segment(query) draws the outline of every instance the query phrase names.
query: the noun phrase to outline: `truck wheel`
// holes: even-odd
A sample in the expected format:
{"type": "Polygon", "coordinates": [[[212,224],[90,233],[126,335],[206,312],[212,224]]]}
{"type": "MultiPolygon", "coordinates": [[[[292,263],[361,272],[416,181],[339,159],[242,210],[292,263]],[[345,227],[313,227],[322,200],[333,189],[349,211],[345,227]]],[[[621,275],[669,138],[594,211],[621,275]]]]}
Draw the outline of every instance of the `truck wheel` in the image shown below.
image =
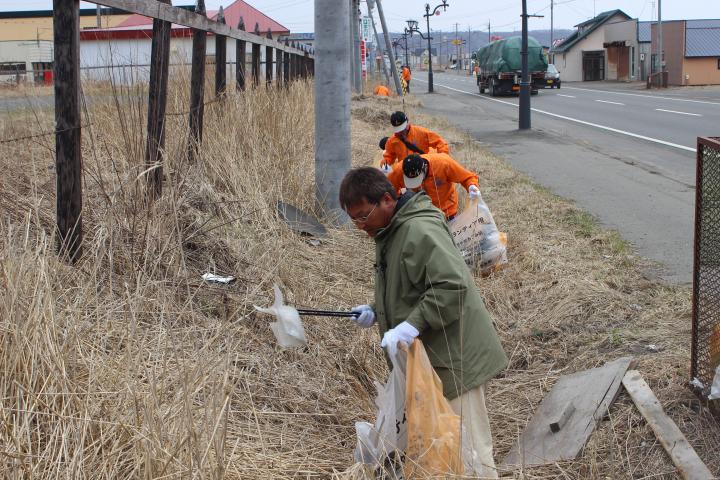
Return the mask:
{"type": "Polygon", "coordinates": [[[495,79],[493,78],[491,78],[489,84],[489,90],[488,88],[489,94],[490,96],[495,97],[497,96],[495,81],[495,79]]]}
{"type": "Polygon", "coordinates": [[[560,89],[561,87],[561,83],[558,82],[557,85],[557,89],[560,89]]]}
{"type": "Polygon", "coordinates": [[[485,92],[485,88],[483,86],[479,86],[479,90],[480,94],[484,94],[485,92]]]}

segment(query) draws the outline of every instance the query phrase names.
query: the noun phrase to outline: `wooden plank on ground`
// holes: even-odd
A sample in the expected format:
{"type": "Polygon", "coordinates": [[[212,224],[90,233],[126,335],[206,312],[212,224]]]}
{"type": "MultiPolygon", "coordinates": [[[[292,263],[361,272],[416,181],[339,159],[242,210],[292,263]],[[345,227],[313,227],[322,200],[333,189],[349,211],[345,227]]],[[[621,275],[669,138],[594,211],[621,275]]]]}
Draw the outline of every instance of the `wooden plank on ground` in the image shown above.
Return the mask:
{"type": "Polygon", "coordinates": [[[675,423],[667,415],[653,392],[637,370],[630,370],[625,375],[622,382],[638,409],[650,426],[684,479],[701,480],[707,480],[715,477],[699,457],[675,423]]]}
{"type": "Polygon", "coordinates": [[[543,400],[522,434],[502,463],[503,467],[542,465],[559,461],[575,459],[584,447],[599,421],[605,417],[620,388],[622,378],[632,362],[632,357],[623,357],[600,367],[561,377],[543,400]],[[557,423],[560,418],[562,424],[556,433],[551,430],[551,423],[557,423]]]}

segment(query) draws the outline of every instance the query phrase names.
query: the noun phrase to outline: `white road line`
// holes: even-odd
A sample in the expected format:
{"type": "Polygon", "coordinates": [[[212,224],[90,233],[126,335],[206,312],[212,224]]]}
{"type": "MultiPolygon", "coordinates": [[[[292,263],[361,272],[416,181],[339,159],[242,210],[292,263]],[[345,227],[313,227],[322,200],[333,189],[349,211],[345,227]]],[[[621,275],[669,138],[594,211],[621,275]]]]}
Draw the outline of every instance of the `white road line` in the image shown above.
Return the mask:
{"type": "MultiPolygon", "coordinates": [[[[679,149],[695,153],[695,148],[689,147],[642,135],[594,123],[541,110],[532,107],[531,110],[538,113],[573,122],[620,134],[679,149]]],[[[519,106],[514,103],[501,100],[490,97],[486,97],[477,93],[468,92],[460,90],[441,84],[435,83],[435,85],[451,90],[480,98],[484,100],[493,101],[515,107],[519,106]]],[[[424,83],[428,83],[426,81],[418,80],[424,83]]]]}
{"type": "Polygon", "coordinates": [[[558,96],[570,98],[576,98],[576,96],[561,94],[556,94],[556,96],[558,96]]]}
{"type": "Polygon", "coordinates": [[[656,111],[660,111],[665,112],[679,114],[684,115],[701,117],[703,115],[699,114],[684,112],[677,111],[662,109],[655,109],[656,111]]]}
{"type": "Polygon", "coordinates": [[[705,104],[714,105],[720,105],[720,102],[716,102],[688,99],[658,96],[652,95],[610,91],[604,90],[600,90],[576,87],[565,86],[562,88],[585,91],[606,93],[618,95],[634,96],[639,97],[643,97],[653,99],[660,99],[667,100],[684,102],[705,104]]]}
{"type": "Polygon", "coordinates": [[[597,102],[611,104],[619,105],[624,106],[625,104],[617,102],[608,101],[602,100],[594,100],[597,102]]]}

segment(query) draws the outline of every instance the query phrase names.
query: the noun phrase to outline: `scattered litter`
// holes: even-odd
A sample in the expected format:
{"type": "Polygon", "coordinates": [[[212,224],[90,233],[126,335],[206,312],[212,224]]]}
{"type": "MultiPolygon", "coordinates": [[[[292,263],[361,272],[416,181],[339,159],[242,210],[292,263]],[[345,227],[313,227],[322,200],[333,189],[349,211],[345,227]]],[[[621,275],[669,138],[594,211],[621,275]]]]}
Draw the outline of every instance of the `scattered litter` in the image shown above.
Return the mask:
{"type": "Polygon", "coordinates": [[[641,305],[633,303],[634,304],[630,304],[629,307],[639,311],[642,310],[643,307],[641,305]]]}
{"type": "Polygon", "coordinates": [[[689,383],[690,383],[690,385],[700,390],[704,390],[705,389],[705,385],[697,378],[693,378],[689,383]]]}
{"type": "Polygon", "coordinates": [[[254,306],[257,311],[275,315],[279,321],[269,324],[279,344],[284,348],[302,346],[307,344],[307,338],[298,312],[295,308],[285,305],[283,295],[278,286],[274,285],[275,300],[272,306],[265,308],[254,306]]]}
{"type": "Polygon", "coordinates": [[[202,275],[202,279],[208,282],[213,283],[230,284],[236,280],[236,278],[232,276],[223,276],[217,275],[210,273],[206,273],[202,275]]]}
{"type": "Polygon", "coordinates": [[[659,352],[663,349],[654,344],[650,344],[646,346],[646,349],[652,352],[659,352]]]}
{"type": "Polygon", "coordinates": [[[707,399],[711,400],[720,399],[720,364],[716,369],[714,378],[713,382],[711,386],[711,390],[710,394],[707,399]]]}
{"type": "Polygon", "coordinates": [[[604,255],[602,256],[606,259],[611,259],[614,258],[610,255],[604,255]]]}
{"type": "Polygon", "coordinates": [[[321,245],[321,241],[313,238],[313,239],[306,240],[308,241],[306,242],[312,246],[317,247],[321,245]]]}

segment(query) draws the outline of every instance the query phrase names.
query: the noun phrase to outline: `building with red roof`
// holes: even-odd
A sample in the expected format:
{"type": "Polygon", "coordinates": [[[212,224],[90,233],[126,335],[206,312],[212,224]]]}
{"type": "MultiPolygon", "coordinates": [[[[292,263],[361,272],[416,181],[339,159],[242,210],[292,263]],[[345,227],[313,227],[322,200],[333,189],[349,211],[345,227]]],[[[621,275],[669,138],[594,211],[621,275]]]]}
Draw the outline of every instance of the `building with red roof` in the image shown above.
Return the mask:
{"type": "MultiPolygon", "coordinates": [[[[134,14],[112,28],[89,28],[81,31],[80,38],[81,67],[86,78],[98,80],[106,80],[110,78],[122,83],[132,83],[148,79],[153,28],[153,19],[142,15],[134,14]]],[[[270,29],[273,38],[288,37],[290,30],[243,0],[236,0],[223,9],[225,23],[233,27],[237,27],[242,17],[246,31],[253,32],[256,24],[264,37],[270,29]]],[[[192,29],[181,25],[173,24],[171,30],[171,65],[186,65],[191,61],[192,41],[192,29]]],[[[207,63],[214,63],[215,41],[207,41],[207,63]]],[[[232,39],[227,40],[227,59],[235,59],[236,42],[232,39]]],[[[211,19],[216,19],[219,11],[208,11],[207,16],[211,19]]],[[[186,6],[180,8],[193,9],[186,6]]]]}

